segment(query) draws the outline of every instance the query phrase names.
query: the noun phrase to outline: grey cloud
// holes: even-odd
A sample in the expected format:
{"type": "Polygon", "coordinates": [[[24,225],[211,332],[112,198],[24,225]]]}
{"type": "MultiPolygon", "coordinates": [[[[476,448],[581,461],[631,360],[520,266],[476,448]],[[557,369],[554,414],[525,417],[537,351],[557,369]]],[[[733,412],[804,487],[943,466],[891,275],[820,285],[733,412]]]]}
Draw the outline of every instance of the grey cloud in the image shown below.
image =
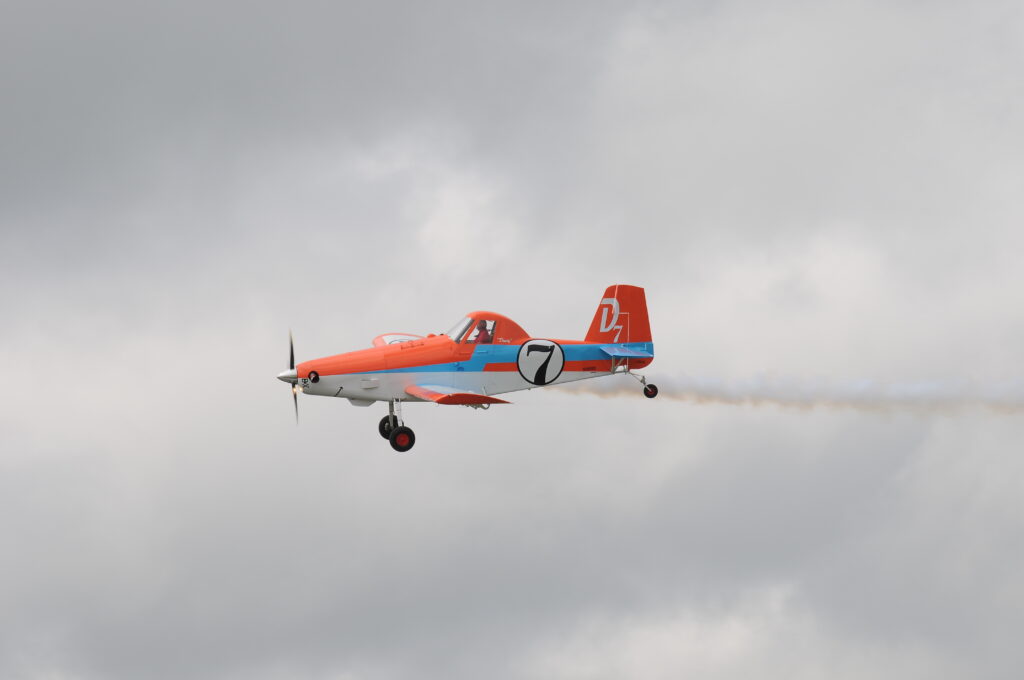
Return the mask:
{"type": "Polygon", "coordinates": [[[515,5],[179,5],[35,4],[10,9],[0,42],[3,95],[0,167],[0,348],[8,388],[0,394],[0,532],[0,675],[31,678],[266,678],[802,676],[1014,677],[1022,594],[1018,418],[969,412],[943,418],[672,403],[535,391],[512,395],[513,406],[481,413],[412,404],[406,411],[419,437],[412,455],[394,456],[374,431],[379,410],[303,397],[301,428],[293,427],[288,390],[272,378],[285,363],[287,328],[295,330],[300,359],[363,346],[379,331],[437,332],[474,307],[504,311],[537,335],[580,337],[606,284],[646,285],[659,355],[649,374],[751,378],[1008,381],[1020,376],[1019,191],[1020,11],[1005,2],[974,6],[860,3],[811,8],[794,3],[515,5]]]}

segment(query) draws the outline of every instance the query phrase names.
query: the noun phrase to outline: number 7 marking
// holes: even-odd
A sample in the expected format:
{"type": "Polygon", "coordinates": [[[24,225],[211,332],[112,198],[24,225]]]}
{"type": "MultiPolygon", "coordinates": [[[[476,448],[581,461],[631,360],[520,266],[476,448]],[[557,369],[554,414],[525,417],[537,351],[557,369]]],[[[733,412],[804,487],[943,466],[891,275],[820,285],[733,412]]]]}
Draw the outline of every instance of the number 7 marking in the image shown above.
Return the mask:
{"type": "Polygon", "coordinates": [[[535,351],[544,352],[548,354],[547,358],[543,362],[539,367],[534,377],[533,384],[546,384],[546,374],[548,366],[554,353],[554,346],[534,345],[527,346],[527,356],[535,351]]]}

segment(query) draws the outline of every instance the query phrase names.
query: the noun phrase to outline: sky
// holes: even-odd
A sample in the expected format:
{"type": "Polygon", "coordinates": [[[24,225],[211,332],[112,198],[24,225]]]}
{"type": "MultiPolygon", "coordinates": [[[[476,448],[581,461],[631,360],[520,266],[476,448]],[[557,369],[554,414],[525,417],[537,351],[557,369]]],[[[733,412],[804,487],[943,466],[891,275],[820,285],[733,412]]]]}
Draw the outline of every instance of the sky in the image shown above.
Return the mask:
{"type": "Polygon", "coordinates": [[[816,386],[926,386],[1024,401],[1024,159],[1024,11],[1017,2],[802,1],[485,3],[21,2],[5,2],[0,34],[0,354],[5,375],[0,420],[0,676],[19,680],[525,678],[1017,678],[1024,616],[1024,418],[1018,409],[849,408],[814,397],[816,386]],[[300,395],[301,425],[296,428],[288,386],[274,379],[287,365],[289,328],[300,360],[361,348],[380,332],[440,333],[471,309],[497,310],[539,337],[582,337],[608,284],[645,286],[657,356],[646,375],[667,387],[683,384],[811,390],[811,401],[643,398],[624,376],[603,378],[611,394],[549,389],[510,394],[513,405],[482,411],[413,403],[404,412],[418,439],[411,453],[396,454],[375,432],[384,410],[300,395]]]}

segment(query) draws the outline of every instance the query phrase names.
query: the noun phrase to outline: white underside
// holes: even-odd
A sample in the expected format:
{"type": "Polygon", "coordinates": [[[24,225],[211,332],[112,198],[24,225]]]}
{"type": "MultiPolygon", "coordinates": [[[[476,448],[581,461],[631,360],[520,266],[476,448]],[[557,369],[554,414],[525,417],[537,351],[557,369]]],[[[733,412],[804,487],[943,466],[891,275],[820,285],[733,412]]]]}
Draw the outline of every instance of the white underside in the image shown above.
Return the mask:
{"type": "MultiPolygon", "coordinates": [[[[322,376],[317,383],[300,380],[298,385],[306,394],[350,399],[355,406],[367,406],[376,401],[389,401],[395,399],[406,401],[425,401],[406,394],[406,387],[414,385],[441,385],[461,391],[483,394],[490,396],[540,387],[525,380],[517,371],[507,372],[455,372],[424,372],[368,373],[322,376]]],[[[549,385],[558,384],[613,374],[608,372],[564,372],[549,385]]]]}

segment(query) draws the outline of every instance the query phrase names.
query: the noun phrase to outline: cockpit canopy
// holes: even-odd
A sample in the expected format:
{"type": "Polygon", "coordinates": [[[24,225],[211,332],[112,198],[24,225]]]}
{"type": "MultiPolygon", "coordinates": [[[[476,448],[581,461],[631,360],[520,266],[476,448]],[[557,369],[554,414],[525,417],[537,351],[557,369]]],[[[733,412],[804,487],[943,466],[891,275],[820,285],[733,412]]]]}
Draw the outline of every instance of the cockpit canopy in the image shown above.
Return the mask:
{"type": "Polygon", "coordinates": [[[455,343],[472,344],[511,344],[520,342],[529,337],[525,330],[512,320],[502,315],[484,311],[480,311],[471,313],[455,325],[446,333],[455,343]]]}

